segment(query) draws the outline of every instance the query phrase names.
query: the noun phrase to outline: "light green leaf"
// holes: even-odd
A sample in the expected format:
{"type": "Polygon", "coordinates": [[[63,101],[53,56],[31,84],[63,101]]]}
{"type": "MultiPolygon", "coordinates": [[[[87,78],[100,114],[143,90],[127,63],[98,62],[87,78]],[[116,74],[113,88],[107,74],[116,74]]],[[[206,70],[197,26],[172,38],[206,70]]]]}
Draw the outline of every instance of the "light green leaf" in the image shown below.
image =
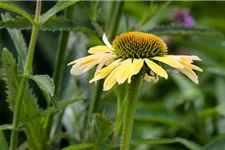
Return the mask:
{"type": "Polygon", "coordinates": [[[225,148],[225,137],[223,137],[225,136],[221,137],[204,146],[202,149],[203,150],[224,150],[225,148]]]}
{"type": "Polygon", "coordinates": [[[10,2],[6,1],[1,1],[0,4],[0,8],[3,8],[14,12],[18,13],[26,18],[34,25],[35,25],[35,23],[32,16],[30,15],[25,11],[15,5],[10,2]]]}
{"type": "Polygon", "coordinates": [[[77,150],[86,148],[90,148],[94,146],[94,144],[90,143],[82,143],[84,144],[79,144],[71,146],[66,147],[61,150],[77,150]]]}
{"type": "Polygon", "coordinates": [[[0,131],[5,130],[11,130],[12,129],[12,125],[10,124],[5,124],[0,126],[0,131]]]}
{"type": "MultiPolygon", "coordinates": [[[[18,69],[20,73],[23,73],[24,71],[25,64],[27,52],[27,46],[24,39],[22,34],[21,31],[14,29],[7,29],[12,39],[17,51],[18,55],[18,69]]],[[[1,15],[1,16],[3,20],[4,21],[5,21],[12,18],[10,14],[8,13],[4,14],[1,15]]]]}
{"type": "Polygon", "coordinates": [[[46,14],[41,15],[40,21],[40,25],[43,25],[49,18],[53,16],[58,12],[76,3],[77,2],[79,1],[77,0],[73,1],[60,1],[55,4],[52,8],[45,13],[46,14]]]}
{"type": "Polygon", "coordinates": [[[168,139],[164,138],[155,138],[151,139],[137,140],[132,142],[131,145],[141,145],[146,144],[150,145],[161,144],[165,144],[180,143],[184,145],[186,147],[191,150],[199,150],[202,148],[196,143],[195,143],[192,141],[182,138],[172,138],[168,139]]]}
{"type": "Polygon", "coordinates": [[[52,103],[54,107],[56,107],[60,112],[61,110],[61,108],[60,107],[58,98],[54,95],[52,96],[50,96],[51,103],[52,103]]]}
{"type": "Polygon", "coordinates": [[[4,134],[1,130],[0,132],[0,146],[1,150],[8,150],[8,144],[4,136],[4,134]]]}
{"type": "Polygon", "coordinates": [[[55,88],[55,86],[52,79],[47,75],[29,75],[28,77],[34,81],[36,82],[40,89],[41,89],[52,97],[54,96],[55,88]]]}
{"type": "Polygon", "coordinates": [[[205,28],[193,27],[174,26],[159,26],[161,27],[157,27],[147,31],[146,32],[154,34],[159,36],[166,35],[196,35],[213,36],[218,38],[222,38],[225,36],[222,33],[216,30],[212,29],[205,28]]]}

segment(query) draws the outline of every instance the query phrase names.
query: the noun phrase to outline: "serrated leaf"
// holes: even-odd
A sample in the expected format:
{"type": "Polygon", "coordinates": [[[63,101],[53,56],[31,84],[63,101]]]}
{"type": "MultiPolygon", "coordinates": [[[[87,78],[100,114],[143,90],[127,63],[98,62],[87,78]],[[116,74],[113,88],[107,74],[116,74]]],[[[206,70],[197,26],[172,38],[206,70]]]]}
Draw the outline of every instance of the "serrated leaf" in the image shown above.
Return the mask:
{"type": "Polygon", "coordinates": [[[58,98],[54,95],[50,97],[51,102],[55,108],[56,107],[60,112],[62,111],[60,107],[58,98]]]}
{"type": "Polygon", "coordinates": [[[157,27],[147,31],[146,32],[154,34],[159,36],[166,35],[196,35],[213,36],[218,38],[222,38],[225,36],[222,33],[216,30],[212,29],[205,28],[193,27],[174,26],[160,26],[162,27],[157,27]]]}
{"type": "Polygon", "coordinates": [[[5,124],[0,126],[0,131],[5,130],[11,130],[12,129],[12,125],[10,124],[5,124]]]}
{"type": "Polygon", "coordinates": [[[151,145],[156,144],[165,144],[180,143],[184,145],[186,147],[191,150],[199,150],[202,148],[196,143],[195,143],[192,141],[182,138],[168,138],[170,139],[162,138],[151,138],[153,139],[149,139],[137,140],[132,142],[131,145],[138,145],[147,144],[151,145]]]}
{"type": "Polygon", "coordinates": [[[29,75],[28,77],[34,81],[36,82],[40,89],[41,89],[52,97],[54,96],[55,88],[55,86],[52,79],[47,75],[29,75]]]}
{"type": "Polygon", "coordinates": [[[99,114],[93,114],[89,129],[88,134],[89,132],[88,137],[88,141],[98,143],[99,145],[99,142],[103,143],[106,139],[113,131],[114,127],[114,123],[110,120],[104,117],[99,114]]]}
{"type": "MultiPolygon", "coordinates": [[[[5,48],[2,51],[2,57],[3,73],[3,77],[2,77],[6,84],[7,101],[12,109],[10,110],[14,110],[15,105],[15,101],[17,97],[18,87],[19,89],[19,83],[21,79],[18,75],[17,73],[16,62],[11,53],[5,48]]],[[[33,120],[25,125],[23,128],[28,138],[28,142],[30,146],[31,147],[35,149],[42,149],[47,146],[47,142],[49,137],[49,135],[45,128],[43,127],[43,123],[38,118],[37,120],[33,120]]],[[[33,93],[31,89],[30,90],[28,84],[25,88],[23,100],[21,107],[20,112],[19,120],[22,122],[26,121],[35,116],[40,113],[39,112],[40,110],[37,104],[37,100],[33,93]]]]}
{"type": "Polygon", "coordinates": [[[71,146],[66,147],[61,150],[77,150],[86,148],[90,148],[94,146],[94,144],[90,143],[82,143],[84,144],[79,144],[71,146]]]}
{"type": "Polygon", "coordinates": [[[27,13],[27,12],[20,8],[10,2],[6,1],[1,1],[0,4],[0,8],[3,8],[14,12],[18,13],[26,18],[34,25],[35,25],[35,23],[32,16],[27,13]]]}
{"type": "Polygon", "coordinates": [[[8,150],[8,144],[6,140],[2,131],[0,131],[0,146],[1,150],[8,150]]]}
{"type": "MultiPolygon", "coordinates": [[[[18,69],[20,73],[23,73],[24,71],[25,64],[27,52],[27,46],[24,39],[22,34],[21,31],[14,29],[7,29],[12,39],[17,51],[18,55],[18,69]]],[[[2,14],[1,16],[3,20],[4,21],[12,18],[9,13],[5,13],[7,14],[2,14]]]]}
{"type": "Polygon", "coordinates": [[[52,8],[45,13],[46,14],[41,15],[40,20],[40,25],[43,25],[49,18],[53,16],[58,12],[76,3],[77,2],[79,1],[77,0],[73,1],[60,1],[55,4],[52,8]]]}
{"type": "Polygon", "coordinates": [[[223,137],[225,136],[221,137],[211,142],[203,147],[202,150],[224,150],[225,148],[225,137],[223,137]]]}

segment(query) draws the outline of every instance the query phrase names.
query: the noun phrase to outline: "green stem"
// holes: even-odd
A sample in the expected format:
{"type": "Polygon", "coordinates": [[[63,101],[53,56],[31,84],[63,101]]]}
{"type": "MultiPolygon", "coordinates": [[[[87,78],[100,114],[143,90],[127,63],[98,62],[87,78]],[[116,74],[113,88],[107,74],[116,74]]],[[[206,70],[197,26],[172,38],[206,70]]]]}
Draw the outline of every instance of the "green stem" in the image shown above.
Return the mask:
{"type": "MultiPolygon", "coordinates": [[[[19,123],[20,111],[22,101],[25,89],[28,79],[24,76],[21,81],[20,84],[18,94],[16,101],[16,105],[14,109],[13,122],[13,127],[11,135],[10,146],[10,150],[15,150],[17,145],[18,133],[18,127],[19,123]]],[[[35,25],[33,26],[32,33],[30,41],[28,53],[27,57],[26,64],[24,72],[24,75],[26,75],[32,72],[32,66],[33,58],[35,47],[37,37],[39,22],[40,15],[41,9],[41,1],[39,0],[37,0],[36,10],[35,17],[35,25]]]]}
{"type": "Polygon", "coordinates": [[[120,150],[129,150],[129,145],[131,137],[133,124],[134,117],[136,106],[138,95],[141,84],[142,78],[142,74],[140,73],[134,77],[132,81],[128,87],[127,98],[126,96],[125,104],[124,108],[125,107],[123,119],[123,126],[122,135],[121,139],[120,150]]]}
{"type": "MultiPolygon", "coordinates": [[[[68,31],[62,31],[60,37],[59,44],[57,52],[56,59],[55,63],[53,76],[54,78],[55,88],[55,92],[57,96],[60,96],[60,87],[62,79],[63,74],[63,70],[65,65],[66,52],[68,43],[69,35],[70,32],[68,31]]],[[[65,10],[65,18],[69,19],[67,20],[72,20],[73,16],[73,12],[74,12],[75,5],[73,5],[65,10]]]]}

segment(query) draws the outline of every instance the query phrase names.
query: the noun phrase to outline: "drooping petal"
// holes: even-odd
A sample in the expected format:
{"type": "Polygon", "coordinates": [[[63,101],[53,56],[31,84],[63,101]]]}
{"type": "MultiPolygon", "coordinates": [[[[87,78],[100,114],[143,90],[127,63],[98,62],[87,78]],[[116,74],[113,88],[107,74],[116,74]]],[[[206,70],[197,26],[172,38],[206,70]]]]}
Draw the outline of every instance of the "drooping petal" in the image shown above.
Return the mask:
{"type": "Polygon", "coordinates": [[[179,61],[180,60],[183,58],[184,58],[190,63],[192,63],[194,61],[201,61],[201,60],[198,56],[192,55],[191,56],[185,55],[168,55],[164,56],[167,57],[175,59],[179,61]]]}
{"type": "Polygon", "coordinates": [[[112,51],[109,47],[104,45],[100,45],[100,46],[91,47],[88,51],[88,53],[92,54],[101,53],[112,52],[112,51]]]}
{"type": "Polygon", "coordinates": [[[187,68],[195,70],[202,72],[204,71],[199,67],[195,65],[191,64],[182,64],[186,67],[184,68],[187,68]]]}
{"type": "Polygon", "coordinates": [[[119,59],[115,61],[108,66],[100,70],[98,74],[91,80],[88,82],[91,83],[98,80],[105,78],[111,71],[112,73],[112,70],[120,64],[121,59],[119,59]]]}
{"type": "Polygon", "coordinates": [[[99,59],[100,58],[102,54],[96,54],[92,55],[89,55],[89,56],[77,59],[67,64],[67,66],[74,64],[79,62],[85,64],[87,62],[93,61],[99,59]]]}
{"type": "Polygon", "coordinates": [[[77,63],[74,65],[72,67],[70,71],[71,74],[75,75],[79,75],[89,70],[94,67],[97,63],[97,61],[93,61],[93,62],[86,64],[83,65],[79,63],[77,63]]]}
{"type": "Polygon", "coordinates": [[[183,65],[181,64],[175,59],[167,57],[153,57],[155,58],[151,58],[153,59],[164,63],[172,67],[177,68],[183,68],[183,65]]]}
{"type": "Polygon", "coordinates": [[[103,35],[103,41],[107,47],[108,46],[112,51],[113,49],[113,48],[109,41],[108,40],[105,33],[103,35]]]}
{"type": "Polygon", "coordinates": [[[106,79],[103,86],[103,90],[106,91],[110,89],[115,85],[116,81],[116,74],[118,70],[117,69],[117,68],[113,70],[106,79]]]}
{"type": "Polygon", "coordinates": [[[122,84],[128,79],[131,74],[131,72],[132,60],[130,59],[126,59],[128,60],[123,61],[119,67],[117,68],[118,70],[116,75],[116,79],[118,83],[118,84],[122,84]]]}
{"type": "Polygon", "coordinates": [[[196,84],[198,84],[199,83],[198,78],[198,77],[194,71],[188,68],[183,68],[185,69],[176,69],[178,70],[184,74],[196,84]]]}
{"type": "Polygon", "coordinates": [[[133,61],[131,65],[131,71],[130,75],[128,79],[128,83],[132,82],[131,81],[132,76],[138,74],[143,66],[144,62],[144,60],[142,59],[133,59],[133,61]]]}
{"type": "Polygon", "coordinates": [[[167,80],[168,76],[168,75],[164,69],[157,64],[152,61],[148,59],[144,59],[149,68],[155,73],[162,77],[166,78],[167,80]]]}

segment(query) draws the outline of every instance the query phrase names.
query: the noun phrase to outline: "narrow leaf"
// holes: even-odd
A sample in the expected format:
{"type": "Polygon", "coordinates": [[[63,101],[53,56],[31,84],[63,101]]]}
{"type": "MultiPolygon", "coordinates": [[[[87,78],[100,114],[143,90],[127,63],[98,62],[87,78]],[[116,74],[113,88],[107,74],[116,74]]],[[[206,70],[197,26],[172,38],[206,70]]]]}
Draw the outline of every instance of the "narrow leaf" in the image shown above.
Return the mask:
{"type": "MultiPolygon", "coordinates": [[[[18,69],[20,73],[24,72],[25,63],[26,59],[27,51],[27,46],[24,39],[22,34],[21,31],[14,29],[7,29],[12,39],[17,51],[18,55],[18,69]]],[[[2,14],[1,16],[3,20],[4,21],[12,18],[9,13],[5,13],[7,14],[2,14]]]]}
{"type": "Polygon", "coordinates": [[[3,8],[14,12],[18,13],[26,18],[34,25],[35,25],[35,23],[32,16],[27,13],[27,12],[20,8],[10,2],[6,1],[1,1],[0,4],[0,8],[3,8]]]}
{"type": "Polygon", "coordinates": [[[1,130],[0,133],[0,146],[1,150],[8,150],[8,145],[6,140],[4,136],[4,134],[1,130]]]}
{"type": "Polygon", "coordinates": [[[55,88],[55,86],[52,79],[47,75],[29,75],[28,77],[34,81],[36,82],[40,89],[41,89],[47,93],[51,96],[54,96],[55,88]]]}
{"type": "Polygon", "coordinates": [[[57,5],[55,5],[49,10],[47,12],[41,16],[40,20],[40,24],[43,25],[49,18],[53,16],[58,12],[76,3],[77,2],[79,1],[77,0],[73,1],[60,1],[55,4],[57,5]]]}
{"type": "Polygon", "coordinates": [[[12,125],[10,124],[5,124],[0,126],[0,131],[5,130],[11,130],[12,129],[12,125]]]}
{"type": "Polygon", "coordinates": [[[168,139],[164,138],[160,138],[154,139],[155,138],[151,139],[138,140],[131,143],[133,145],[140,145],[147,144],[151,145],[156,144],[165,144],[180,143],[184,145],[186,147],[191,150],[200,150],[201,148],[200,146],[192,141],[186,139],[180,138],[172,138],[168,139]]]}
{"type": "Polygon", "coordinates": [[[61,150],[77,150],[86,148],[90,148],[94,146],[94,144],[90,143],[82,143],[84,144],[79,144],[71,146],[66,147],[61,150]]]}
{"type": "Polygon", "coordinates": [[[222,38],[225,36],[222,33],[216,30],[212,29],[205,28],[193,27],[174,26],[160,26],[162,27],[157,27],[147,31],[149,33],[150,33],[162,36],[163,35],[196,35],[213,36],[222,38]]]}

